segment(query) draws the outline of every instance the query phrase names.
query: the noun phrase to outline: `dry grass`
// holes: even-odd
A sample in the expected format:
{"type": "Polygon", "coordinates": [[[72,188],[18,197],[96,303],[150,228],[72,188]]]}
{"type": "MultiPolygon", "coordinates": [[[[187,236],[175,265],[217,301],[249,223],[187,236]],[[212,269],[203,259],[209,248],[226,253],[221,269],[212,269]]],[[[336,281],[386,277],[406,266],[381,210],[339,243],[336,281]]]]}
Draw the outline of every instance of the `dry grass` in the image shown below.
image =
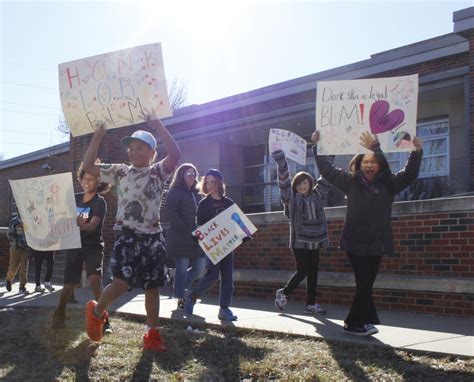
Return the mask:
{"type": "Polygon", "coordinates": [[[143,318],[114,314],[111,319],[116,333],[108,336],[99,344],[90,342],[84,332],[84,319],[82,310],[69,309],[68,329],[57,331],[50,329],[52,310],[44,308],[34,309],[0,310],[0,379],[11,381],[45,381],[130,380],[134,381],[163,380],[175,381],[188,380],[232,381],[239,380],[384,381],[474,381],[474,360],[396,350],[385,347],[326,341],[314,338],[280,334],[271,334],[241,329],[212,326],[199,326],[205,333],[191,333],[186,330],[186,322],[163,320],[162,333],[166,339],[169,349],[168,353],[156,354],[142,351],[143,318]]]}

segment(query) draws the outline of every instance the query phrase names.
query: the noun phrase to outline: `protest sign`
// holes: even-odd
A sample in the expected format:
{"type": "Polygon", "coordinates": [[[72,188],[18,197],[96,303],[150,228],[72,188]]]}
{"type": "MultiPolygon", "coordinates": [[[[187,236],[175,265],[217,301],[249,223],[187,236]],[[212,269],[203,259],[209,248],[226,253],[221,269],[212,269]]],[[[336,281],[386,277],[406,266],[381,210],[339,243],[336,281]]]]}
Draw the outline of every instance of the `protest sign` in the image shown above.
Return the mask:
{"type": "Polygon", "coordinates": [[[241,245],[244,238],[249,237],[258,230],[235,203],[214,218],[194,231],[192,234],[198,238],[199,244],[213,264],[216,264],[239,246],[241,245]]]}
{"type": "Polygon", "coordinates": [[[28,246],[36,250],[44,251],[49,250],[59,250],[77,248],[81,248],[80,230],[76,222],[77,213],[71,172],[40,177],[9,181],[18,210],[24,225],[24,230],[28,246]]]}
{"type": "Polygon", "coordinates": [[[271,129],[269,136],[269,152],[271,153],[276,150],[282,150],[285,154],[286,158],[291,159],[304,166],[306,162],[306,141],[302,138],[292,132],[286,130],[278,129],[271,129]]]}
{"type": "Polygon", "coordinates": [[[73,136],[77,136],[93,132],[97,123],[105,123],[107,129],[116,128],[136,124],[144,121],[140,116],[145,108],[149,110],[154,109],[158,117],[163,118],[172,115],[168,98],[161,47],[161,43],[157,43],[99,55],[65,63],[59,65],[59,79],[60,97],[65,118],[73,136]]]}
{"type": "Polygon", "coordinates": [[[322,155],[339,154],[353,154],[367,152],[360,144],[359,139],[362,133],[367,131],[378,136],[383,152],[409,151],[413,149],[412,141],[416,134],[417,101],[418,97],[418,75],[411,76],[345,81],[332,81],[318,82],[317,87],[316,112],[316,129],[320,131],[321,138],[318,144],[318,153],[322,155]]]}

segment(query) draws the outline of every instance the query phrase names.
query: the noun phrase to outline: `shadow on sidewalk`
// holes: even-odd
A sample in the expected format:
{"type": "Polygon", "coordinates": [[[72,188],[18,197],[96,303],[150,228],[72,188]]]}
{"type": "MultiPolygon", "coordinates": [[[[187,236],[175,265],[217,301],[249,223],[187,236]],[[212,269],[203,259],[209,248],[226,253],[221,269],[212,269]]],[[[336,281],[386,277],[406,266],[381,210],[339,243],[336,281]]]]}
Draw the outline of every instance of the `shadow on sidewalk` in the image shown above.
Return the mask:
{"type": "MultiPolygon", "coordinates": [[[[347,340],[324,340],[329,347],[334,359],[350,380],[355,380],[363,382],[368,382],[374,380],[367,376],[363,368],[370,368],[374,365],[382,369],[389,370],[394,370],[405,380],[432,380],[439,377],[443,380],[456,381],[472,381],[474,377],[473,373],[458,371],[449,371],[441,369],[435,369],[427,365],[423,364],[419,351],[413,353],[409,350],[398,350],[387,345],[373,336],[361,337],[346,334],[347,340]],[[366,346],[358,346],[363,343],[366,346]]],[[[306,319],[299,317],[295,317],[288,314],[281,314],[282,316],[312,325],[314,326],[316,331],[324,338],[326,334],[332,333],[343,330],[341,326],[336,324],[324,316],[318,316],[311,319],[306,319]]],[[[436,355],[431,353],[430,358],[445,358],[445,355],[436,355]]]]}

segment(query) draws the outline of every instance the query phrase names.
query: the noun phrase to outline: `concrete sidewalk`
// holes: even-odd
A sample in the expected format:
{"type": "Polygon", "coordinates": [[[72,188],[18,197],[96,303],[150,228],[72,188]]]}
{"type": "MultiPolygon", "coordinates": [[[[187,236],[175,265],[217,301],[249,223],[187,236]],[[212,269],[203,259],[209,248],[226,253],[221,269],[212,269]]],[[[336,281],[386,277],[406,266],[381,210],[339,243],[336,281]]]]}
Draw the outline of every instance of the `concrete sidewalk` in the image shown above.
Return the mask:
{"type": "MultiPolygon", "coordinates": [[[[273,305],[273,300],[235,298],[232,308],[233,312],[238,316],[238,320],[232,323],[219,321],[217,317],[218,306],[216,297],[205,297],[201,303],[197,303],[194,309],[194,315],[188,317],[182,312],[176,310],[176,300],[169,298],[170,288],[163,288],[160,303],[160,317],[186,321],[191,325],[198,323],[233,325],[237,327],[272,331],[318,337],[323,337],[324,339],[390,346],[396,348],[417,350],[474,357],[474,319],[388,311],[378,311],[382,325],[378,325],[379,333],[371,337],[360,337],[348,335],[342,331],[343,320],[349,307],[326,306],[328,313],[324,316],[311,316],[303,313],[304,303],[290,301],[283,312],[278,312],[273,305]]],[[[56,291],[52,293],[31,293],[27,296],[18,294],[18,283],[15,283],[12,292],[7,292],[2,284],[0,291],[0,308],[11,307],[56,307],[61,286],[56,286],[56,291]]],[[[142,289],[135,289],[124,295],[112,305],[110,311],[145,315],[144,296],[142,289]]],[[[77,288],[75,294],[80,303],[67,306],[83,310],[85,304],[92,296],[88,288],[77,288]]],[[[28,284],[28,290],[34,290],[34,284],[28,284]]]]}

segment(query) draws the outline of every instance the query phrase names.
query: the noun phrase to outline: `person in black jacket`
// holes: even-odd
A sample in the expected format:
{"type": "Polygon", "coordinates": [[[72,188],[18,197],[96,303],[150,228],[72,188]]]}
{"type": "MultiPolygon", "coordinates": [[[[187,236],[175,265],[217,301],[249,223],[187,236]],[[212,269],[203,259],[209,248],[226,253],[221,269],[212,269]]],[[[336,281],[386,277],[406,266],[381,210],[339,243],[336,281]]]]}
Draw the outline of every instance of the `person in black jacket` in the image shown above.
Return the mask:
{"type": "MultiPolygon", "coordinates": [[[[234,287],[233,282],[233,274],[234,254],[233,251],[215,265],[207,258],[207,270],[204,276],[196,286],[192,289],[186,299],[184,307],[187,314],[193,314],[193,309],[197,299],[213,285],[220,275],[220,290],[219,303],[220,307],[218,317],[221,320],[234,321],[238,319],[230,309],[234,287]]],[[[201,182],[201,192],[206,196],[199,204],[197,212],[197,223],[199,227],[212,219],[230,206],[235,202],[225,196],[225,186],[222,173],[216,169],[210,169],[206,173],[201,182]]]]}
{"type": "Polygon", "coordinates": [[[373,153],[356,155],[350,162],[348,172],[334,166],[327,156],[318,156],[316,145],[320,138],[319,132],[315,131],[310,139],[316,144],[313,148],[320,174],[327,180],[347,195],[347,209],[345,222],[340,241],[340,248],[347,253],[354,272],[356,284],[356,293],[349,313],[345,320],[344,329],[346,333],[357,335],[370,335],[379,332],[374,325],[380,323],[372,297],[372,288],[377,275],[381,260],[382,254],[392,255],[394,250],[391,222],[392,204],[394,200],[394,196],[415,181],[418,175],[422,158],[422,141],[415,137],[413,143],[415,150],[410,155],[405,168],[395,174],[391,173],[388,163],[380,147],[377,137],[367,132],[362,134],[360,144],[373,153]]]}
{"type": "Polygon", "coordinates": [[[205,272],[206,262],[204,253],[195,239],[192,233],[197,227],[196,222],[196,213],[199,202],[201,198],[196,187],[197,183],[198,172],[195,166],[190,163],[184,163],[176,170],[166,202],[166,213],[168,217],[169,225],[166,240],[166,248],[168,253],[174,257],[175,261],[174,288],[174,297],[178,299],[178,310],[183,310],[185,293],[191,286],[195,280],[202,278],[205,272]]]}

